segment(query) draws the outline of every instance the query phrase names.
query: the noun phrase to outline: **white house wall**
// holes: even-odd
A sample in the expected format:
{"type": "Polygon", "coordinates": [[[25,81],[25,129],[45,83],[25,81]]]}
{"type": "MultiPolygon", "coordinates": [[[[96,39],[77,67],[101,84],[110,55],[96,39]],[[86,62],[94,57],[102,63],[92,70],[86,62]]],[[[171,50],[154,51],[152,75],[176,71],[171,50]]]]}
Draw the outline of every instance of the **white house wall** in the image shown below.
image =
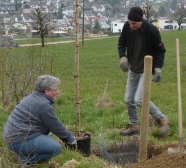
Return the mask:
{"type": "MultiPolygon", "coordinates": [[[[177,22],[176,21],[172,21],[172,22],[169,20],[159,20],[158,22],[160,30],[170,30],[168,29],[173,30],[177,30],[178,28],[179,27],[177,22]]],[[[182,23],[181,25],[181,29],[186,29],[186,23],[182,23]]]]}
{"type": "Polygon", "coordinates": [[[73,16],[74,14],[74,10],[64,10],[61,12],[65,15],[73,16]]]}
{"type": "Polygon", "coordinates": [[[111,22],[111,30],[113,33],[117,33],[121,32],[124,25],[124,22],[118,21],[113,21],[115,22],[111,22]]]}
{"type": "MultiPolygon", "coordinates": [[[[172,23],[171,21],[167,19],[168,20],[160,20],[158,21],[158,25],[160,30],[176,30],[178,29],[178,25],[177,22],[173,21],[172,23]],[[170,23],[165,23],[168,22],[170,23]]],[[[117,20],[119,21],[115,21],[111,22],[111,31],[114,33],[118,33],[122,31],[123,26],[125,22],[126,21],[117,20]]],[[[182,23],[181,25],[181,29],[186,29],[186,23],[182,23]]]]}

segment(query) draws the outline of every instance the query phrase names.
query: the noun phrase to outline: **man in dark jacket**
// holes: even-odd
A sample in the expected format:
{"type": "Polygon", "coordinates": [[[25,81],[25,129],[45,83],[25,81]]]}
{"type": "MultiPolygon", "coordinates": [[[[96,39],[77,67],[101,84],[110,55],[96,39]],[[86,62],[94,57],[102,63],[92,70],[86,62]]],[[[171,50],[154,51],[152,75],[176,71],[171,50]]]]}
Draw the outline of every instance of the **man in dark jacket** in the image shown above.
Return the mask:
{"type": "MultiPolygon", "coordinates": [[[[118,49],[120,60],[120,68],[125,72],[129,71],[128,73],[128,77],[125,96],[125,100],[128,111],[129,120],[129,124],[130,124],[129,128],[125,130],[120,132],[120,135],[127,136],[139,133],[138,118],[137,106],[142,106],[142,92],[143,82],[144,60],[145,55],[151,55],[153,58],[153,70],[152,68],[153,80],[155,82],[160,82],[161,78],[161,71],[164,61],[165,52],[166,52],[163,42],[161,41],[161,37],[158,29],[152,24],[148,22],[143,19],[143,10],[139,7],[132,7],[128,14],[128,21],[124,24],[118,43],[118,49]]],[[[168,120],[164,114],[150,101],[150,114],[155,121],[159,124],[160,128],[158,136],[163,137],[167,135],[169,131],[169,124],[168,120]]]]}
{"type": "Polygon", "coordinates": [[[15,152],[19,158],[23,165],[36,163],[40,161],[49,159],[53,156],[60,153],[62,149],[61,144],[55,139],[48,135],[50,131],[61,139],[67,141],[70,145],[75,145],[77,142],[74,136],[65,127],[60,121],[56,115],[52,105],[55,99],[58,94],[58,85],[60,84],[60,80],[58,78],[48,75],[39,76],[35,84],[35,91],[23,99],[13,110],[6,123],[4,127],[3,136],[4,140],[9,148],[15,152]]]}

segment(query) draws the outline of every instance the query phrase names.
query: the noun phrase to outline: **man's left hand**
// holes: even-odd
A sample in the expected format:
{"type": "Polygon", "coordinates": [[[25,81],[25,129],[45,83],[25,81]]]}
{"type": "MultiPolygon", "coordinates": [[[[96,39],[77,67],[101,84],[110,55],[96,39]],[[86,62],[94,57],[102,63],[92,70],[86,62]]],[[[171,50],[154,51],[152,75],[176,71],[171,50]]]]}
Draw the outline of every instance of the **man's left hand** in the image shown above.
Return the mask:
{"type": "Polygon", "coordinates": [[[153,76],[152,81],[156,82],[160,82],[161,80],[161,68],[155,68],[155,74],[153,76]]]}

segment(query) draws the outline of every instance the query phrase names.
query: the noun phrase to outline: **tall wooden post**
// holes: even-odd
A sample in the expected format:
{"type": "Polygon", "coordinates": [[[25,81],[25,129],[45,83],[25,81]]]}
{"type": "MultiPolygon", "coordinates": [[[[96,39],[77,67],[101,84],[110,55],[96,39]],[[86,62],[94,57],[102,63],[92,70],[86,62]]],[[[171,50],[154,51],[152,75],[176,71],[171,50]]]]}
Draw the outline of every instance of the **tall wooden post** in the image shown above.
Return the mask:
{"type": "Polygon", "coordinates": [[[150,100],[151,84],[152,77],[151,79],[152,73],[152,56],[145,56],[144,63],[144,78],[143,87],[142,104],[142,114],[141,121],[140,138],[139,155],[139,157],[140,161],[148,159],[147,158],[147,153],[148,137],[149,119],[150,100]]]}
{"type": "Polygon", "coordinates": [[[183,119],[182,112],[182,105],[181,90],[181,81],[180,66],[180,53],[179,44],[179,40],[177,37],[176,42],[176,52],[177,68],[177,81],[178,97],[178,125],[179,141],[179,148],[178,146],[179,152],[184,152],[184,148],[183,141],[184,143],[183,134],[183,124],[182,117],[183,119]]]}
{"type": "Polygon", "coordinates": [[[84,43],[84,0],[83,1],[83,5],[82,10],[83,8],[83,14],[82,27],[82,46],[84,43]]]}
{"type": "Polygon", "coordinates": [[[75,101],[76,109],[76,130],[77,128],[76,133],[77,131],[79,136],[80,132],[80,84],[79,67],[79,0],[76,0],[75,7],[75,15],[76,31],[76,41],[75,58],[75,69],[74,74],[76,91],[75,89],[75,99],[76,103],[75,101]]]}

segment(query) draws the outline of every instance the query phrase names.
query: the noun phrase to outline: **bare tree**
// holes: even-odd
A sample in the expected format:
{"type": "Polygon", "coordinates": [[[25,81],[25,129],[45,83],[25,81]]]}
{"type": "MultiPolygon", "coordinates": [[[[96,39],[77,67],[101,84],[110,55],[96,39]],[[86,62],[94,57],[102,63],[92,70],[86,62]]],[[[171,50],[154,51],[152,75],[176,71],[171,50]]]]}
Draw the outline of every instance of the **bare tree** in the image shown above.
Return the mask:
{"type": "Polygon", "coordinates": [[[33,14],[32,18],[33,22],[32,21],[31,26],[33,29],[38,31],[40,35],[42,47],[45,47],[45,43],[44,38],[46,34],[47,34],[49,30],[53,29],[53,27],[49,25],[50,20],[47,14],[48,13],[43,12],[41,8],[37,8],[33,14]]]}
{"type": "Polygon", "coordinates": [[[181,3],[181,7],[177,9],[177,12],[176,10],[174,14],[173,12],[172,19],[175,20],[178,24],[178,30],[179,32],[181,28],[181,24],[184,22],[184,18],[186,17],[186,9],[184,7],[183,3],[181,3]]]}

